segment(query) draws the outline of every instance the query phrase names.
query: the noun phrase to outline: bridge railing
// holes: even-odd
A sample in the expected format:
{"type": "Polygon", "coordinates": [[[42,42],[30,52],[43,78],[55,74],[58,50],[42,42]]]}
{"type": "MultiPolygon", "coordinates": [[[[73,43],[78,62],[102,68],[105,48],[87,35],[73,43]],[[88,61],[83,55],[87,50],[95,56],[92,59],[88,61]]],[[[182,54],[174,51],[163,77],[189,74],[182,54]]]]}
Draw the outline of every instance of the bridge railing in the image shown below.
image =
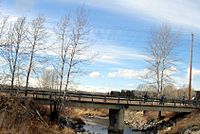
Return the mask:
{"type": "MultiPolygon", "coordinates": [[[[88,93],[74,92],[68,91],[67,94],[68,100],[87,101],[94,103],[98,102],[105,103],[125,104],[136,105],[134,104],[141,105],[151,105],[170,106],[174,106],[195,107],[199,107],[200,105],[200,101],[198,100],[185,100],[183,103],[183,100],[179,99],[165,99],[163,104],[162,104],[159,98],[149,98],[146,100],[142,97],[126,98],[118,97],[110,96],[112,95],[100,94],[88,93]]],[[[59,92],[55,90],[43,90],[32,88],[30,88],[26,91],[28,91],[28,96],[32,96],[34,98],[40,98],[53,99],[62,98],[64,92],[59,92]]],[[[21,95],[23,95],[25,92],[25,88],[16,88],[11,90],[10,87],[11,86],[4,86],[0,85],[0,90],[1,92],[12,93],[16,93],[16,92],[21,95]]]]}
{"type": "Polygon", "coordinates": [[[144,100],[142,97],[132,98],[122,98],[118,97],[118,98],[110,96],[102,95],[80,94],[68,94],[68,97],[77,97],[78,99],[78,101],[86,101],[97,102],[97,100],[95,101],[93,100],[97,99],[104,100],[104,102],[108,103],[112,103],[127,104],[131,104],[148,105],[154,105],[169,106],[194,106],[199,106],[200,102],[200,101],[192,101],[186,100],[183,102],[182,100],[178,99],[167,99],[162,103],[161,103],[159,98],[148,98],[146,102],[144,100]]]}

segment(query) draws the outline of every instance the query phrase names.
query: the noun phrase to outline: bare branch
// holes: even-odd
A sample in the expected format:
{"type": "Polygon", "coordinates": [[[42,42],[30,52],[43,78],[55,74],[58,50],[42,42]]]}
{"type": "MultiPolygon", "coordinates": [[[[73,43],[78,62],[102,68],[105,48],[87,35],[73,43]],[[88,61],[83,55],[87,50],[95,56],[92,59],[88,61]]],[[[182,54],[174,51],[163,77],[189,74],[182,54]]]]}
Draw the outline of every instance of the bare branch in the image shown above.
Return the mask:
{"type": "Polygon", "coordinates": [[[148,56],[149,54],[150,59],[146,61],[149,65],[148,70],[149,68],[149,74],[147,74],[147,80],[148,78],[151,82],[152,83],[156,83],[157,91],[159,92],[163,92],[164,86],[171,82],[170,71],[173,72],[172,67],[174,67],[175,63],[176,60],[174,55],[173,52],[176,46],[177,46],[179,34],[177,33],[174,34],[171,29],[171,27],[167,25],[162,25],[158,30],[154,30],[152,33],[150,41],[147,48],[148,56]]]}

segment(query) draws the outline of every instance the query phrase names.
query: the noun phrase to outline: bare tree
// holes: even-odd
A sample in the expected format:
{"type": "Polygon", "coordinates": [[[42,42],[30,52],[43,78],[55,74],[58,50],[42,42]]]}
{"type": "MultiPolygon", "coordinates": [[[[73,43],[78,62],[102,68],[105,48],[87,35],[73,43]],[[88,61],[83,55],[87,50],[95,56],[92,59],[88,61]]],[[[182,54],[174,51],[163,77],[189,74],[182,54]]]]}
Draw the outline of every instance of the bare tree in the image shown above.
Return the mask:
{"type": "MultiPolygon", "coordinates": [[[[1,55],[0,59],[1,57],[0,61],[4,61],[3,62],[5,61],[4,57],[2,57],[3,56],[5,49],[4,51],[5,45],[5,37],[7,32],[6,28],[8,25],[8,23],[7,18],[9,18],[2,15],[1,14],[0,12],[0,53],[1,55]]],[[[6,82],[5,81],[7,77],[6,73],[2,73],[1,72],[0,80],[2,80],[2,82],[6,82]]],[[[6,70],[4,69],[3,68],[4,64],[3,66],[1,63],[1,68],[3,72],[6,70]]]]}
{"type": "Polygon", "coordinates": [[[74,24],[72,29],[72,33],[71,37],[72,39],[70,43],[68,54],[68,67],[67,71],[66,78],[65,90],[63,96],[65,100],[66,98],[66,94],[69,87],[71,77],[76,73],[80,72],[79,71],[77,67],[81,65],[79,64],[82,64],[88,60],[83,59],[83,57],[82,56],[86,54],[86,51],[88,47],[88,41],[86,37],[89,33],[88,22],[85,10],[83,6],[77,13],[76,20],[75,18],[74,24]]]}
{"type": "Polygon", "coordinates": [[[13,56],[12,61],[13,59],[12,65],[12,69],[11,73],[12,71],[11,80],[11,89],[13,89],[15,77],[16,68],[18,59],[19,58],[20,50],[20,45],[22,45],[22,44],[25,40],[27,31],[26,24],[26,17],[20,17],[14,25],[13,32],[13,40],[14,38],[12,46],[14,47],[14,56],[11,54],[13,56]]]}
{"type": "Polygon", "coordinates": [[[48,89],[58,89],[59,82],[58,79],[58,74],[56,70],[54,69],[45,69],[42,74],[41,81],[42,82],[41,85],[43,88],[48,89]]]}
{"type": "MultiPolygon", "coordinates": [[[[0,16],[1,17],[0,22],[0,40],[2,39],[3,35],[5,35],[6,32],[5,31],[6,27],[5,29],[6,26],[8,17],[6,17],[0,16]]],[[[1,42],[0,46],[1,44],[2,46],[2,41],[0,41],[0,44],[1,42]]]]}
{"type": "Polygon", "coordinates": [[[59,72],[60,77],[60,81],[59,88],[60,92],[61,92],[63,84],[64,74],[65,67],[67,63],[68,58],[67,55],[71,40],[70,33],[70,29],[69,18],[70,17],[66,16],[62,19],[61,19],[59,23],[57,24],[56,31],[55,30],[57,37],[57,43],[60,44],[61,48],[60,53],[60,68],[61,68],[59,72]]]}
{"type": "Polygon", "coordinates": [[[148,44],[147,51],[149,56],[149,60],[147,60],[149,72],[147,76],[147,77],[151,84],[155,85],[157,92],[163,92],[164,86],[171,82],[171,76],[170,78],[171,73],[169,73],[175,70],[173,70],[174,68],[176,59],[175,57],[174,50],[178,43],[179,34],[176,32],[174,32],[172,31],[170,26],[166,25],[162,25],[159,29],[153,31],[153,32],[151,35],[150,43],[148,44]]]}
{"type": "Polygon", "coordinates": [[[45,43],[45,42],[47,38],[47,34],[46,30],[44,26],[45,20],[45,18],[41,16],[36,17],[34,20],[32,20],[30,27],[28,31],[29,35],[28,36],[28,40],[30,47],[30,51],[29,64],[26,77],[26,88],[25,97],[27,94],[27,90],[29,83],[29,79],[32,69],[33,62],[34,60],[34,56],[36,52],[40,50],[45,43]]]}
{"type": "Polygon", "coordinates": [[[7,33],[3,43],[4,44],[0,47],[4,49],[1,52],[1,54],[5,61],[8,63],[11,76],[11,88],[13,89],[17,67],[18,61],[21,51],[21,49],[26,38],[26,34],[27,30],[26,25],[26,19],[25,17],[21,17],[13,24],[15,25],[10,25],[10,28],[8,29],[8,33],[7,33]]]}
{"type": "MultiPolygon", "coordinates": [[[[87,61],[87,59],[85,58],[83,58],[86,53],[86,51],[88,47],[88,42],[87,38],[86,38],[89,33],[88,22],[86,13],[83,7],[77,12],[77,15],[75,19],[72,23],[69,34],[70,33],[69,37],[67,37],[67,40],[64,40],[64,38],[61,38],[61,42],[63,43],[61,51],[61,59],[64,59],[62,63],[65,63],[63,65],[65,69],[62,70],[64,71],[63,74],[62,78],[64,81],[64,77],[66,81],[65,84],[65,88],[64,93],[60,102],[59,103],[55,117],[59,120],[60,114],[63,111],[64,107],[64,101],[66,100],[67,96],[67,92],[70,86],[71,81],[74,74],[80,73],[79,66],[87,61]],[[66,69],[66,73],[65,71],[66,69]]],[[[64,36],[65,30],[60,30],[63,32],[61,32],[64,36]]],[[[65,23],[62,23],[65,27],[67,23],[65,20],[65,23]]]]}

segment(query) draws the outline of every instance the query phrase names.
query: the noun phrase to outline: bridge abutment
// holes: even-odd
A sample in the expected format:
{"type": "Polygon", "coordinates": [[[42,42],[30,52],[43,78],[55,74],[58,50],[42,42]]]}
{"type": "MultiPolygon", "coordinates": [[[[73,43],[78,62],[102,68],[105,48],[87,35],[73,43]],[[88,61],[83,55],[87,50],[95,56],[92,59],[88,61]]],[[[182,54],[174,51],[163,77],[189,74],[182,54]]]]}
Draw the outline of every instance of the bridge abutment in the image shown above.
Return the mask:
{"type": "Polygon", "coordinates": [[[112,132],[112,130],[118,133],[118,134],[122,134],[123,133],[124,125],[124,110],[122,109],[109,109],[109,123],[110,127],[109,128],[112,132]]]}

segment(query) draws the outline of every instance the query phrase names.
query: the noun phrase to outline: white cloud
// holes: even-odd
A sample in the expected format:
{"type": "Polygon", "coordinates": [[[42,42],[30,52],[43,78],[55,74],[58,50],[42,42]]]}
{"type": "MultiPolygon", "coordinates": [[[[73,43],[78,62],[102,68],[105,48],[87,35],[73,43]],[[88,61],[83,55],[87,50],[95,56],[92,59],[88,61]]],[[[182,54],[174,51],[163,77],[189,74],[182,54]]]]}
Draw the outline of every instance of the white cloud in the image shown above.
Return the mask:
{"type": "Polygon", "coordinates": [[[32,87],[39,87],[40,83],[38,79],[36,78],[30,77],[29,80],[29,85],[32,87]]]}
{"type": "Polygon", "coordinates": [[[177,70],[176,67],[170,67],[169,69],[165,71],[166,76],[167,75],[171,75],[175,73],[176,73],[177,70]]]}
{"type": "MultiPolygon", "coordinates": [[[[194,69],[193,67],[192,72],[192,76],[200,76],[200,70],[198,69],[194,69]]],[[[190,69],[189,67],[187,70],[187,75],[189,78],[190,69]]]]}
{"type": "MultiPolygon", "coordinates": [[[[108,73],[108,77],[114,78],[118,78],[133,79],[142,79],[151,71],[147,69],[139,70],[128,69],[120,68],[115,68],[114,70],[108,73]]],[[[171,69],[165,72],[166,74],[171,75],[175,73],[176,72],[176,68],[174,67],[171,68],[171,69]]]]}
{"type": "Polygon", "coordinates": [[[109,55],[103,55],[102,54],[101,59],[107,61],[111,61],[115,58],[113,56],[109,55]]]}
{"type": "Polygon", "coordinates": [[[102,54],[104,53],[100,54],[97,56],[98,57],[93,60],[96,62],[106,63],[113,64],[120,64],[120,61],[117,60],[116,57],[108,54],[102,54]]]}
{"type": "Polygon", "coordinates": [[[136,85],[134,83],[131,83],[127,84],[127,87],[134,87],[136,85]]]}
{"type": "Polygon", "coordinates": [[[142,54],[141,53],[137,51],[132,48],[129,48],[116,45],[109,44],[108,46],[107,44],[105,48],[103,45],[95,45],[93,49],[94,49],[94,51],[99,54],[98,55],[95,59],[96,62],[108,63],[113,64],[121,64],[123,61],[128,60],[144,60],[149,58],[146,55],[142,54]]]}
{"type": "Polygon", "coordinates": [[[172,76],[172,78],[174,81],[176,86],[179,87],[184,86],[182,85],[187,85],[188,83],[188,78],[186,77],[172,76]]]}
{"type": "Polygon", "coordinates": [[[108,87],[103,86],[103,87],[96,86],[86,85],[78,85],[77,88],[77,90],[81,91],[94,92],[102,92],[106,93],[112,90],[116,90],[116,88],[108,87]]]}
{"type": "Polygon", "coordinates": [[[100,76],[100,72],[96,71],[92,72],[88,75],[92,78],[96,78],[100,76]]]}
{"type": "Polygon", "coordinates": [[[118,78],[133,79],[140,79],[149,71],[145,69],[146,70],[135,70],[129,69],[117,68],[119,69],[115,69],[115,70],[108,73],[108,77],[114,78],[118,78]]]}
{"type": "MultiPolygon", "coordinates": [[[[187,70],[187,74],[186,75],[182,77],[178,76],[174,76],[172,77],[174,80],[177,87],[180,87],[184,85],[188,86],[189,80],[189,67],[187,70]]],[[[192,72],[193,75],[192,80],[192,88],[194,88],[196,90],[200,90],[199,78],[200,74],[200,70],[198,69],[193,69],[192,72]]]]}
{"type": "Polygon", "coordinates": [[[7,21],[13,23],[11,22],[16,22],[19,17],[17,16],[9,16],[7,20],[7,21]]]}
{"type": "Polygon", "coordinates": [[[167,0],[169,1],[163,0],[140,0],[134,1],[126,0],[128,1],[123,3],[125,3],[127,4],[122,4],[123,6],[128,8],[128,9],[132,8],[133,10],[137,10],[141,13],[143,13],[143,14],[159,20],[169,21],[171,23],[175,23],[181,25],[186,25],[198,28],[200,28],[199,24],[200,18],[196,17],[199,15],[200,10],[198,4],[199,6],[199,2],[195,1],[190,1],[172,0],[167,0]],[[147,4],[147,3],[151,3],[152,4],[147,4]],[[128,2],[130,2],[130,3],[126,3],[128,2]]]}
{"type": "MultiPolygon", "coordinates": [[[[85,3],[85,5],[93,6],[94,7],[113,11],[115,12],[128,14],[131,16],[137,14],[142,18],[148,18],[148,19],[153,21],[157,20],[157,22],[162,21],[162,22],[167,21],[170,23],[176,24],[184,26],[187,26],[195,28],[200,28],[199,22],[200,22],[199,14],[200,10],[199,6],[200,2],[200,1],[196,0],[191,1],[183,0],[108,0],[103,0],[99,1],[95,0],[85,0],[81,1],[77,0],[72,1],[79,4],[85,3]]],[[[64,0],[60,0],[60,1],[65,2],[72,2],[70,1],[64,0]]]]}
{"type": "Polygon", "coordinates": [[[198,69],[193,69],[193,75],[197,75],[200,76],[200,70],[198,69]]]}
{"type": "Polygon", "coordinates": [[[44,69],[46,70],[53,71],[55,68],[52,66],[48,66],[44,69]]]}

